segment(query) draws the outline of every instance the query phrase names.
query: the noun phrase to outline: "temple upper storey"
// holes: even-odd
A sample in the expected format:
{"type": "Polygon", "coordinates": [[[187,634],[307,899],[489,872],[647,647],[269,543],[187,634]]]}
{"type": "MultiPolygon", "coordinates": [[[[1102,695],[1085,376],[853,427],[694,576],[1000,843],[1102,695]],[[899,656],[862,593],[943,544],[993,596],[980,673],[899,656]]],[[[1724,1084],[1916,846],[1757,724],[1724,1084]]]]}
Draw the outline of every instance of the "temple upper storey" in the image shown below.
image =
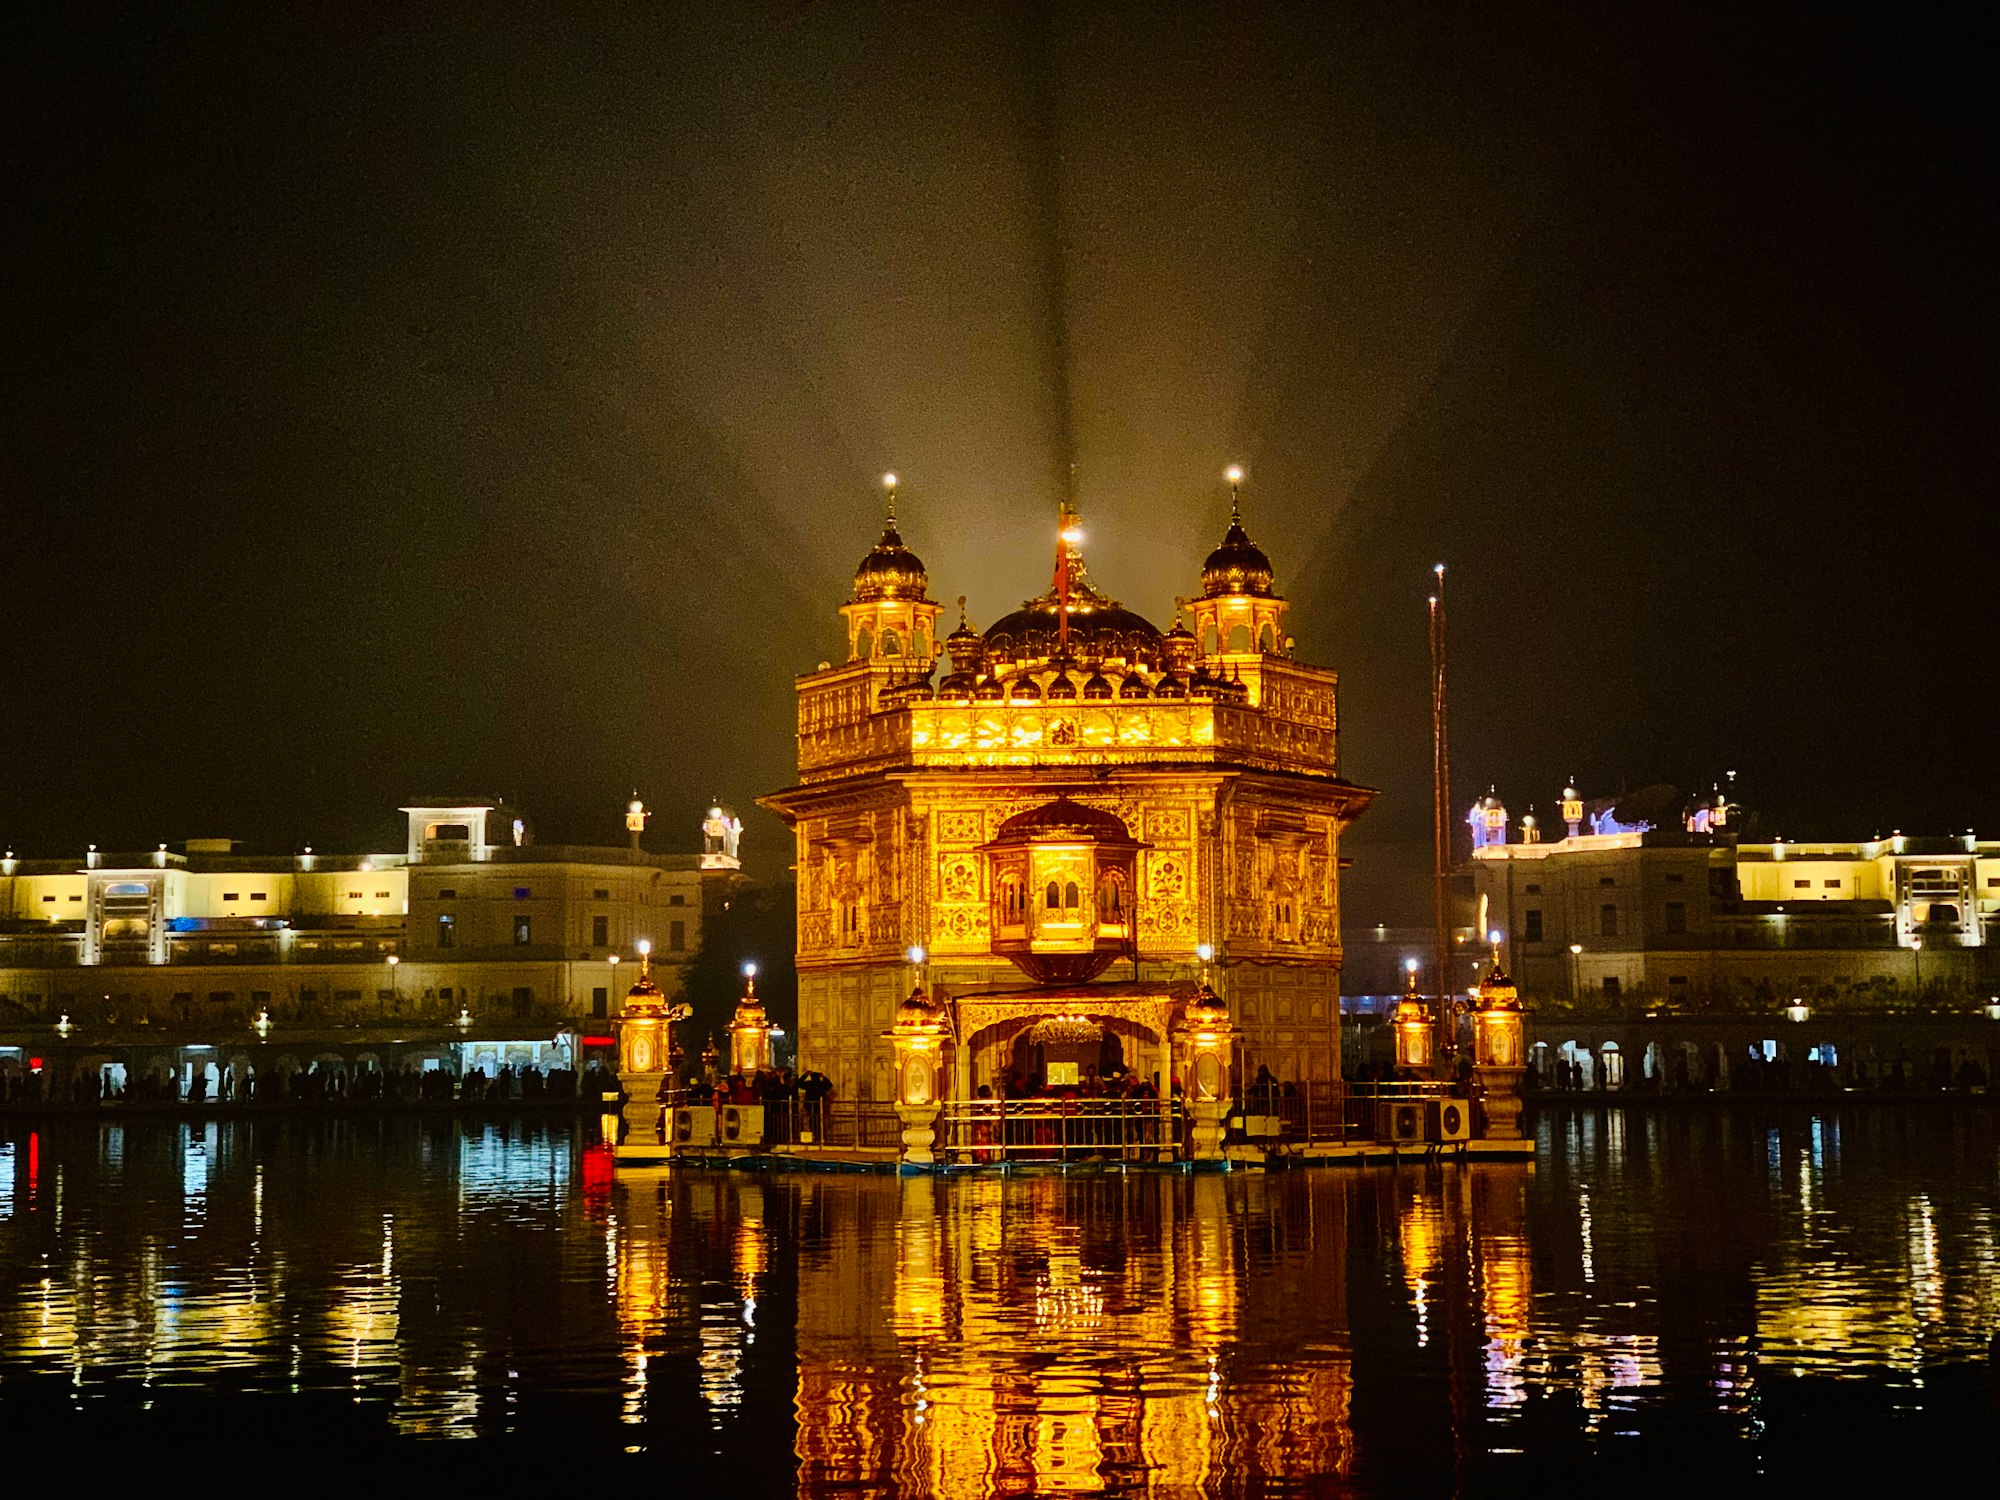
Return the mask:
{"type": "Polygon", "coordinates": [[[946,670],[938,677],[937,605],[928,598],[928,574],[895,530],[893,475],[886,531],[858,568],[854,595],[840,608],[848,627],[848,660],[799,679],[799,772],[806,783],[904,766],[1034,766],[1225,761],[1329,779],[1338,775],[1336,673],[1297,661],[1270,561],[1244,529],[1235,472],[1231,471],[1231,523],[1200,571],[1201,589],[1164,631],[1104,592],[1092,581],[1082,554],[1081,519],[1065,507],[1058,529],[1054,577],[1049,589],[978,633],[965,617],[941,644],[946,670]]]}

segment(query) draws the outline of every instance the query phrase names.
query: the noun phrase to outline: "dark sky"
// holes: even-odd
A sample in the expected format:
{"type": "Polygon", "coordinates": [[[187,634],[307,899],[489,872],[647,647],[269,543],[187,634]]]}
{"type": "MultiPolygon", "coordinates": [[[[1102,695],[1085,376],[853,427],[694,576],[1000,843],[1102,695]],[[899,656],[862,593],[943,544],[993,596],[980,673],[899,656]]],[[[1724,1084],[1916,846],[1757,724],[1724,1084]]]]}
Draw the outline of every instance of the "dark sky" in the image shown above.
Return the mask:
{"type": "MultiPolygon", "coordinates": [[[[676,842],[713,795],[742,807],[790,778],[793,675],[836,651],[838,602],[877,525],[881,469],[905,475],[904,530],[946,602],[963,592],[983,624],[1044,584],[1053,512],[1074,460],[1096,581],[1162,623],[1224,523],[1223,464],[1247,464],[1246,515],[1292,600],[1301,654],[1343,671],[1344,770],[1385,793],[1352,842],[1366,918],[1421,914],[1385,877],[1428,824],[1423,600],[1433,559],[1451,563],[1457,801],[1495,780],[1518,814],[1575,774],[1591,792],[1739,772],[1743,798],[1789,836],[2000,827],[1996,737],[1993,35],[1972,7],[1077,7],[744,4],[576,8],[63,6],[10,30],[5,134],[10,200],[3,838],[33,854],[229,834],[278,848],[393,842],[397,802],[430,789],[503,792],[535,813],[545,836],[611,840],[634,785],[660,809],[655,844],[676,842]]],[[[772,869],[787,855],[775,822],[753,815],[749,851],[772,869]]]]}

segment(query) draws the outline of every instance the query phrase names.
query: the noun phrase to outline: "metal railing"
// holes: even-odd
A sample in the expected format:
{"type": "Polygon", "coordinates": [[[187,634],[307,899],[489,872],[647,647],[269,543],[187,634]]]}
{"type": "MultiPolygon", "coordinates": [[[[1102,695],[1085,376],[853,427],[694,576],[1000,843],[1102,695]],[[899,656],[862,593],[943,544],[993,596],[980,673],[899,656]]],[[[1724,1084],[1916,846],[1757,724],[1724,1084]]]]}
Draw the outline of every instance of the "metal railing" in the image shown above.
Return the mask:
{"type": "Polygon", "coordinates": [[[1030,1098],[954,1101],[942,1105],[938,1125],[939,1151],[952,1163],[1067,1162],[1094,1159],[1135,1162],[1185,1154],[1185,1114],[1176,1100],[1030,1098]]]}

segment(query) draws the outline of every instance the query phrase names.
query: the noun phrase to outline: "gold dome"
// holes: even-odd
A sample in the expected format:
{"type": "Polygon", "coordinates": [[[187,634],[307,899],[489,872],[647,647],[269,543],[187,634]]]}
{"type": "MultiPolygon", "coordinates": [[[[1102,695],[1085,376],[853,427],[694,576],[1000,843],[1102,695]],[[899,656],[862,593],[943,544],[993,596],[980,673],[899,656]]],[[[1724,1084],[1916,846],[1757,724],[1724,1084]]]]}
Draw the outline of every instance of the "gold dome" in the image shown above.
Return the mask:
{"type": "Polygon", "coordinates": [[[1274,575],[1269,558],[1250,541],[1237,515],[1232,513],[1231,522],[1221,543],[1207,558],[1203,570],[1203,588],[1205,597],[1246,594],[1263,596],[1271,594],[1274,575]]]}
{"type": "Polygon", "coordinates": [[[903,543],[892,515],[875,547],[863,558],[857,569],[854,582],[854,602],[887,599],[923,600],[926,596],[928,579],[925,567],[920,558],[903,543]]]}

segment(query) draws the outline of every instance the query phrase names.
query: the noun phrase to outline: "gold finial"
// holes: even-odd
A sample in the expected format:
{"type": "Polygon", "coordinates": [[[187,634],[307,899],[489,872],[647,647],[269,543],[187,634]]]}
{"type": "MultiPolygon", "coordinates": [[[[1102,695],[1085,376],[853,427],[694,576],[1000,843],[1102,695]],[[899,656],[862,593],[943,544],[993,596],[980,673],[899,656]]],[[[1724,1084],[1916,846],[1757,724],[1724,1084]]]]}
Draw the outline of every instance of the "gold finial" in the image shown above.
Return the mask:
{"type": "Polygon", "coordinates": [[[969,623],[966,610],[967,596],[961,595],[956,598],[959,612],[959,629],[964,630],[969,630],[969,623]]]}
{"type": "Polygon", "coordinates": [[[1172,628],[1181,629],[1183,621],[1183,614],[1187,605],[1186,597],[1177,595],[1174,600],[1175,606],[1175,613],[1172,628]]]}
{"type": "Polygon", "coordinates": [[[640,939],[636,945],[641,964],[641,980],[650,979],[650,956],[652,945],[649,939],[640,939]]]}
{"type": "Polygon", "coordinates": [[[1239,488],[1244,475],[1244,470],[1240,465],[1232,464],[1225,470],[1225,477],[1231,488],[1231,524],[1240,524],[1239,488]]]}
{"type": "Polygon", "coordinates": [[[882,482],[886,492],[886,522],[888,530],[894,530],[896,526],[895,506],[899,481],[897,474],[892,471],[883,473],[882,482]]]}

